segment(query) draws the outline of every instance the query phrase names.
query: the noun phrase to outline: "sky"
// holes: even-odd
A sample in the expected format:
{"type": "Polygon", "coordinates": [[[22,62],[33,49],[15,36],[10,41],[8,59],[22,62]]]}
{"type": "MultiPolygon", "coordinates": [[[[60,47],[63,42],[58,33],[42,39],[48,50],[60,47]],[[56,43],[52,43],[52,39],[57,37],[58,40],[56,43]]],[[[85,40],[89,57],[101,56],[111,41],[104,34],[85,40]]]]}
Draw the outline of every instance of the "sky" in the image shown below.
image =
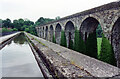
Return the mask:
{"type": "Polygon", "coordinates": [[[101,5],[116,1],[117,0],[0,0],[0,19],[1,19],[5,20],[4,19],[8,18],[12,20],[21,18],[26,19],[26,18],[30,20],[35,22],[36,21],[41,17],[48,18],[56,19],[55,18],[55,17],[60,16],[60,18],[70,15],[90,9],[101,5]]]}

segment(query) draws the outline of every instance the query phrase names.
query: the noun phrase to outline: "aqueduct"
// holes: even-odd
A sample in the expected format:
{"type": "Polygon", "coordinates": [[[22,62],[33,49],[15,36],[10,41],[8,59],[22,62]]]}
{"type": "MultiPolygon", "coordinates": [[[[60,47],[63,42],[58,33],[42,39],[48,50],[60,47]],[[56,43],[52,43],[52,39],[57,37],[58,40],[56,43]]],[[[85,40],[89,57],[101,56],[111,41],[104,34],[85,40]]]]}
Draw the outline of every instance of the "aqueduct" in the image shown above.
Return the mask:
{"type": "Polygon", "coordinates": [[[68,16],[52,22],[36,27],[37,32],[39,37],[43,38],[49,41],[52,41],[52,38],[54,34],[56,39],[57,44],[60,44],[61,32],[63,29],[65,32],[65,33],[67,41],[67,46],[69,43],[70,38],[74,43],[74,32],[76,27],[81,33],[82,31],[84,41],[88,36],[89,34],[90,33],[95,31],[99,23],[101,26],[104,34],[108,39],[112,45],[114,50],[115,57],[117,61],[117,66],[120,67],[120,1],[118,2],[114,2],[100,6],[95,8],[78,13],[68,16]]]}

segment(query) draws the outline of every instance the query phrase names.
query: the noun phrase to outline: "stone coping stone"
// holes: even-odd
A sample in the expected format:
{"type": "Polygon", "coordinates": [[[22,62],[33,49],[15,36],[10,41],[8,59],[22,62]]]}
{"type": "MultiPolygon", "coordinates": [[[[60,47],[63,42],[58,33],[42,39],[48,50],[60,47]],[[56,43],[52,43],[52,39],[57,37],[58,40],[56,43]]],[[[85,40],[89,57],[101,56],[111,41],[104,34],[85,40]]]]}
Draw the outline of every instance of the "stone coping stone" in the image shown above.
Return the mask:
{"type": "Polygon", "coordinates": [[[37,53],[41,53],[40,54],[44,59],[46,61],[47,65],[51,71],[55,74],[55,77],[59,77],[57,78],[62,77],[68,78],[68,77],[72,78],[72,77],[76,78],[87,77],[94,77],[88,73],[88,72],[83,69],[80,68],[76,66],[66,59],[64,58],[60,55],[58,54],[60,53],[55,52],[51,49],[46,46],[45,46],[34,39],[32,39],[34,38],[28,35],[26,34],[28,33],[25,33],[26,35],[30,40],[38,49],[36,49],[42,51],[37,53]]]}
{"type": "Polygon", "coordinates": [[[0,44],[5,41],[9,39],[18,34],[22,32],[18,32],[8,35],[0,37],[0,44]]]}
{"type": "MultiPolygon", "coordinates": [[[[50,52],[54,51],[55,52],[61,57],[65,60],[66,59],[71,62],[76,66],[86,71],[92,75],[92,76],[97,77],[113,77],[120,74],[120,69],[116,67],[106,63],[98,60],[94,58],[87,56],[83,54],[69,49],[61,46],[57,44],[50,42],[41,38],[37,37],[33,35],[30,35],[35,39],[36,39],[46,46],[53,51],[50,51],[50,52]]],[[[57,59],[54,60],[58,61],[57,59]]],[[[46,51],[46,52],[50,53],[47,51],[46,51]]],[[[37,44],[39,45],[38,42],[37,44]]],[[[53,60],[55,59],[50,59],[53,60]]],[[[41,50],[43,50],[42,48],[41,50]]],[[[55,57],[56,59],[56,56],[55,57]]]]}

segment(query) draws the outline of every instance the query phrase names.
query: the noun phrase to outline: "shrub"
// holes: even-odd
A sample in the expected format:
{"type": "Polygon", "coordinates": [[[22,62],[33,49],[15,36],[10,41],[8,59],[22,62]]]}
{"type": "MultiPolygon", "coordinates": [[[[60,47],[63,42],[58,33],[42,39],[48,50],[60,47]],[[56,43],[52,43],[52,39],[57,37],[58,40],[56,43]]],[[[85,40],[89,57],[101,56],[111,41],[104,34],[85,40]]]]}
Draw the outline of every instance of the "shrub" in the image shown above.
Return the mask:
{"type": "Polygon", "coordinates": [[[13,31],[18,31],[18,29],[14,28],[13,27],[13,31]]]}
{"type": "Polygon", "coordinates": [[[52,42],[55,43],[56,43],[55,35],[53,34],[52,42]]]}
{"type": "Polygon", "coordinates": [[[84,54],[85,52],[85,44],[80,33],[79,34],[79,30],[76,29],[75,32],[74,45],[74,50],[84,54]]]}
{"type": "Polygon", "coordinates": [[[97,41],[96,32],[92,32],[94,33],[90,33],[86,41],[86,55],[96,58],[97,58],[97,41]]]}
{"type": "Polygon", "coordinates": [[[116,66],[116,62],[113,50],[112,45],[110,44],[108,39],[103,35],[102,34],[102,38],[101,51],[99,59],[100,59],[100,60],[110,64],[116,66]]]}
{"type": "Polygon", "coordinates": [[[63,31],[61,31],[61,41],[60,45],[66,47],[67,47],[66,37],[65,36],[65,32],[63,31]]]}

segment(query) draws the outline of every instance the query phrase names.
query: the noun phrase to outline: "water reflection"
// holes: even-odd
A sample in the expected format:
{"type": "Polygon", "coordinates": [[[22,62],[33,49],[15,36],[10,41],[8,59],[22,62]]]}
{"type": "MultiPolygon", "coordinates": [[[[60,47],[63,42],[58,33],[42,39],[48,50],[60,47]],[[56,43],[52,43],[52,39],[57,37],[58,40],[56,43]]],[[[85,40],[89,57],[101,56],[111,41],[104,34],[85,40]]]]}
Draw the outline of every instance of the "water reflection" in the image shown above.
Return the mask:
{"type": "Polygon", "coordinates": [[[14,38],[15,39],[8,44],[10,45],[7,45],[3,48],[0,50],[0,57],[2,57],[2,76],[5,77],[43,77],[43,76],[38,66],[33,54],[29,45],[28,44],[26,39],[25,38],[24,34],[22,34],[18,35],[18,36],[14,38]]]}
{"type": "Polygon", "coordinates": [[[27,41],[25,36],[24,33],[22,33],[16,37],[13,41],[15,42],[13,43],[22,44],[27,44],[27,41]]]}

